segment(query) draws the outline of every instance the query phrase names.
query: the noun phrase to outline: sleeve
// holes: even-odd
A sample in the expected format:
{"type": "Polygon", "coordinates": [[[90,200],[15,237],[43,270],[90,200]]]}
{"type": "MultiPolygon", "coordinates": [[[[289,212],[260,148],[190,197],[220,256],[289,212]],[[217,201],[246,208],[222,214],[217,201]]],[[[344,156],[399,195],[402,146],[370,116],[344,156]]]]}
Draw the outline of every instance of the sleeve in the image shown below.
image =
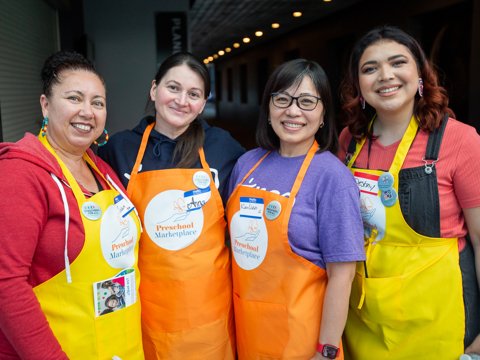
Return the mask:
{"type": "Polygon", "coordinates": [[[456,142],[460,146],[458,150],[455,167],[453,175],[453,182],[455,194],[462,209],[480,207],[480,137],[473,127],[467,127],[466,131],[462,132],[456,131],[458,138],[456,142]]]}
{"type": "Polygon", "coordinates": [[[360,211],[359,191],[351,174],[345,170],[335,176],[329,184],[322,192],[322,200],[318,209],[318,232],[321,252],[325,263],[359,261],[365,260],[363,229],[363,224],[360,211]]]}
{"type": "Polygon", "coordinates": [[[345,127],[341,132],[339,138],[339,147],[337,152],[337,156],[342,163],[344,162],[348,147],[352,137],[350,133],[349,132],[347,127],[345,127]]]}
{"type": "Polygon", "coordinates": [[[40,234],[43,228],[48,212],[48,202],[41,182],[23,162],[12,160],[5,160],[1,162],[0,181],[0,233],[2,237],[2,249],[0,253],[0,328],[3,335],[21,358],[30,360],[57,359],[67,359],[48,324],[44,314],[29,282],[30,270],[40,234]]]}

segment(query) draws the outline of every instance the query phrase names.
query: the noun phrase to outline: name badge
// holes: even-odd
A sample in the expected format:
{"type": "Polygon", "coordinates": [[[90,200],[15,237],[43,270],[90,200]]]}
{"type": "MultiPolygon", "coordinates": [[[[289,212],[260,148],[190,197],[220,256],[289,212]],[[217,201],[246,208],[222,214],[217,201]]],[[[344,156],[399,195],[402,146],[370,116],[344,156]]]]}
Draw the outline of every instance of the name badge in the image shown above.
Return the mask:
{"type": "Polygon", "coordinates": [[[184,192],[184,201],[186,206],[187,212],[188,212],[200,209],[206,204],[210,197],[210,187],[205,188],[195,189],[190,191],[184,192]]]}
{"type": "Polygon", "coordinates": [[[90,220],[96,220],[100,219],[102,215],[102,211],[99,205],[94,202],[90,201],[88,201],[82,204],[82,212],[85,217],[90,220]]]}
{"type": "Polygon", "coordinates": [[[355,171],[354,174],[355,179],[360,192],[371,195],[376,196],[377,196],[379,192],[378,183],[379,176],[377,175],[370,174],[357,171],[355,171]]]}
{"type": "Polygon", "coordinates": [[[240,217],[252,218],[261,219],[263,214],[264,206],[264,201],[262,198],[240,197],[240,217]]]}
{"type": "Polygon", "coordinates": [[[130,212],[134,210],[134,206],[131,202],[131,201],[125,198],[120,194],[114,198],[114,204],[117,209],[120,213],[123,219],[124,218],[130,213],[130,212]]]}

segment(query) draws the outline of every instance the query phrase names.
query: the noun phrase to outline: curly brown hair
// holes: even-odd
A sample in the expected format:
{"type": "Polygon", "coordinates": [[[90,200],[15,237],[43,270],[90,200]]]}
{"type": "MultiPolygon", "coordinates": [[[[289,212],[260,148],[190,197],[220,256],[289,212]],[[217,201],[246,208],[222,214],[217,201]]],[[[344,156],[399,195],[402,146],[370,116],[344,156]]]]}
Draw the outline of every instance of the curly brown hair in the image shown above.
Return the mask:
{"type": "Polygon", "coordinates": [[[419,128],[431,132],[439,126],[445,113],[454,118],[454,113],[448,106],[449,99],[446,90],[439,83],[437,74],[418,42],[411,36],[399,28],[391,26],[381,26],[371,30],[356,42],[351,53],[346,74],[341,85],[341,97],[344,122],[354,138],[358,140],[368,135],[368,125],[376,110],[367,104],[365,111],[360,107],[359,74],[359,61],[366,48],[375,43],[382,40],[392,40],[408,48],[415,60],[424,85],[422,98],[416,94],[414,112],[419,121],[419,128]]]}

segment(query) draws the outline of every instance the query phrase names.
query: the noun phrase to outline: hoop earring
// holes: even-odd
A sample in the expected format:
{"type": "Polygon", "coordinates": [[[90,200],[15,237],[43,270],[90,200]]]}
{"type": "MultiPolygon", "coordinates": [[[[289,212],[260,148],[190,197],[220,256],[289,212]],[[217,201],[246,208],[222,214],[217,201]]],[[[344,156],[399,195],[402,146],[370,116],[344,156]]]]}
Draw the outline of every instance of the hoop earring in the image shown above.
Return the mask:
{"type": "Polygon", "coordinates": [[[109,137],[108,133],[106,129],[105,130],[104,128],[103,133],[105,136],[104,140],[101,142],[99,142],[99,139],[102,137],[100,136],[96,141],[95,139],[94,144],[98,146],[99,147],[103,146],[108,142],[109,138],[109,137]]]}
{"type": "Polygon", "coordinates": [[[364,110],[366,106],[366,103],[364,98],[362,97],[364,96],[360,96],[359,99],[361,106],[362,109],[364,110]]]}
{"type": "Polygon", "coordinates": [[[319,128],[323,128],[325,124],[326,123],[322,122],[319,127],[319,128]]]}
{"type": "Polygon", "coordinates": [[[47,135],[46,134],[48,126],[48,117],[44,117],[43,121],[42,122],[41,130],[41,134],[43,137],[47,135]]]}
{"type": "Polygon", "coordinates": [[[423,97],[423,93],[424,87],[423,80],[424,79],[420,78],[418,80],[418,93],[420,97],[423,97]]]}

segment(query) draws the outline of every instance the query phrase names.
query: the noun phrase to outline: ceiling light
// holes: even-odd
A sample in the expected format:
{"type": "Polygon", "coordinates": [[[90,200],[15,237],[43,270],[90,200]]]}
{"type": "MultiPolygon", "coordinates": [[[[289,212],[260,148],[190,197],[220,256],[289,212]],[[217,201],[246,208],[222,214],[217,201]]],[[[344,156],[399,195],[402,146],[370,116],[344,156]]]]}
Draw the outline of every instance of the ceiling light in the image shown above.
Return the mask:
{"type": "Polygon", "coordinates": [[[300,17],[302,16],[302,12],[298,11],[296,11],[292,13],[293,17],[300,17]]]}
{"type": "Polygon", "coordinates": [[[209,62],[209,61],[207,58],[203,60],[204,65],[205,64],[208,64],[209,62]]]}
{"type": "Polygon", "coordinates": [[[256,31],[255,34],[257,37],[261,37],[263,34],[263,32],[261,31],[256,31]]]}
{"type": "Polygon", "coordinates": [[[280,27],[280,24],[278,23],[272,23],[271,26],[273,29],[276,29],[280,27]]]}
{"type": "Polygon", "coordinates": [[[245,43],[249,43],[251,41],[249,37],[245,37],[241,40],[245,43]]]}
{"type": "Polygon", "coordinates": [[[233,46],[235,48],[239,48],[240,47],[240,43],[234,43],[233,46]]]}
{"type": "Polygon", "coordinates": [[[226,53],[222,50],[219,50],[218,53],[221,57],[222,56],[226,53]]]}
{"type": "Polygon", "coordinates": [[[219,56],[216,54],[214,54],[213,57],[214,59],[218,59],[219,56]]]}
{"type": "Polygon", "coordinates": [[[208,59],[210,62],[214,60],[213,56],[209,56],[208,59]]]}
{"type": "Polygon", "coordinates": [[[331,2],[333,0],[322,0],[325,2],[331,2]]]}
{"type": "Polygon", "coordinates": [[[230,47],[226,47],[225,50],[226,54],[227,53],[231,52],[232,49],[230,47]]]}

